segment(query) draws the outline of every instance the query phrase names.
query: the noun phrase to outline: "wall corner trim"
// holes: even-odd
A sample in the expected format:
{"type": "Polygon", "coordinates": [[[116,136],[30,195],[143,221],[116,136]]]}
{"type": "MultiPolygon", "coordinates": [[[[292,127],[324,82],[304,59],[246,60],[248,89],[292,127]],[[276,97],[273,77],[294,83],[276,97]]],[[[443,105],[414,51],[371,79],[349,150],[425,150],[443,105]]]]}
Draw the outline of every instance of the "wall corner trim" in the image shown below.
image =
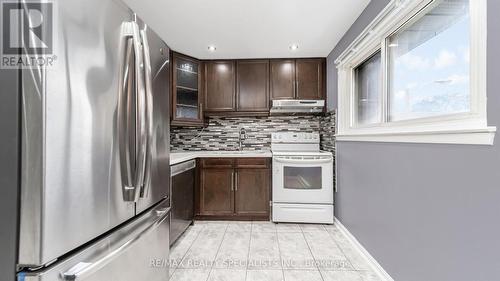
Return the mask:
{"type": "Polygon", "coordinates": [[[395,281],[383,268],[376,260],[362,245],[348,230],[335,216],[334,223],[340,231],[353,247],[367,262],[380,279],[384,281],[395,281]]]}

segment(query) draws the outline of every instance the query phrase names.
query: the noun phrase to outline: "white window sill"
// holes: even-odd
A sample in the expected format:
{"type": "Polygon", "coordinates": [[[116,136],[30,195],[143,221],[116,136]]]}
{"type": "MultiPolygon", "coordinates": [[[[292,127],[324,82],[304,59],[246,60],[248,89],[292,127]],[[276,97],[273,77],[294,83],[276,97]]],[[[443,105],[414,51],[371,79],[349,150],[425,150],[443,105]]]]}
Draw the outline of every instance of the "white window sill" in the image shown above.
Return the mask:
{"type": "Polygon", "coordinates": [[[496,127],[484,127],[486,128],[458,130],[434,131],[397,132],[366,133],[338,134],[336,136],[336,141],[387,142],[412,143],[430,143],[453,144],[464,144],[487,145],[493,145],[496,131],[496,127]]]}

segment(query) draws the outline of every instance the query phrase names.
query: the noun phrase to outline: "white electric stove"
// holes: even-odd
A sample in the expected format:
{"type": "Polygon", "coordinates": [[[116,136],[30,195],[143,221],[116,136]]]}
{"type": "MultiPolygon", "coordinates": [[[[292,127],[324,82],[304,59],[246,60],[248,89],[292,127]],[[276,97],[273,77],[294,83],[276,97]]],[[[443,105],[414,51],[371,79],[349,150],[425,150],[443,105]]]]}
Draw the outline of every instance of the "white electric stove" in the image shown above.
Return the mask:
{"type": "Polygon", "coordinates": [[[320,138],[318,133],[282,132],[284,133],[273,133],[271,145],[273,156],[272,192],[272,221],[277,222],[318,223],[332,224],[334,219],[333,196],[333,155],[329,152],[320,151],[320,138]]]}

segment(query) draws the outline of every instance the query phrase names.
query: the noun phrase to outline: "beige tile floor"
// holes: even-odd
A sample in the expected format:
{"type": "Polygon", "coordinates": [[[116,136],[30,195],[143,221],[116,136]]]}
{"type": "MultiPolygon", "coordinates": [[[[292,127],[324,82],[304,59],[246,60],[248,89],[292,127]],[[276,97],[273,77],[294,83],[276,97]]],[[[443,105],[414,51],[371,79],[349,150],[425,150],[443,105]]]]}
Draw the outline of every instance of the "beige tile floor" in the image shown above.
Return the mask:
{"type": "Polygon", "coordinates": [[[172,247],[170,257],[170,281],[350,281],[380,281],[363,258],[354,250],[335,225],[289,224],[276,224],[269,222],[227,222],[217,221],[213,222],[197,221],[179,239],[172,247]]]}

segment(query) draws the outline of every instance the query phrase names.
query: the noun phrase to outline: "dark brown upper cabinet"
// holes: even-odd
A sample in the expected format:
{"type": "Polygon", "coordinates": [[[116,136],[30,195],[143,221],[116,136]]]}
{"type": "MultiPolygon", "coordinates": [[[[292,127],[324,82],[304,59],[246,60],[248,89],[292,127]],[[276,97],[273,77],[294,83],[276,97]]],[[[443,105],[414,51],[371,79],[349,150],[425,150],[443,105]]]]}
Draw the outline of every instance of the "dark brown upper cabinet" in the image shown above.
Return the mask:
{"type": "Polygon", "coordinates": [[[279,59],[271,61],[271,99],[324,99],[324,93],[325,89],[324,84],[324,59],[319,58],[317,59],[279,59]]]}
{"type": "Polygon", "coordinates": [[[232,111],[236,111],[235,86],[235,61],[207,61],[205,64],[205,110],[209,112],[232,111]]]}
{"type": "Polygon", "coordinates": [[[236,89],[237,111],[249,112],[268,111],[269,109],[269,60],[239,60],[237,63],[237,75],[236,79],[237,83],[236,89]]]}
{"type": "Polygon", "coordinates": [[[282,60],[271,60],[271,99],[291,99],[295,98],[295,60],[291,59],[284,59],[282,60]]]}
{"type": "Polygon", "coordinates": [[[325,99],[325,66],[325,58],[309,58],[307,59],[280,59],[216,60],[204,62],[204,109],[206,115],[255,116],[269,115],[270,100],[277,99],[325,99]]]}
{"type": "Polygon", "coordinates": [[[313,100],[320,99],[324,99],[323,78],[324,73],[323,68],[324,68],[323,59],[297,59],[295,63],[296,79],[296,98],[301,99],[309,99],[313,100]]]}
{"type": "Polygon", "coordinates": [[[202,84],[202,63],[196,59],[177,53],[173,53],[172,57],[173,61],[172,66],[173,70],[172,71],[172,120],[171,125],[185,125],[192,126],[203,125],[202,84]]]}

